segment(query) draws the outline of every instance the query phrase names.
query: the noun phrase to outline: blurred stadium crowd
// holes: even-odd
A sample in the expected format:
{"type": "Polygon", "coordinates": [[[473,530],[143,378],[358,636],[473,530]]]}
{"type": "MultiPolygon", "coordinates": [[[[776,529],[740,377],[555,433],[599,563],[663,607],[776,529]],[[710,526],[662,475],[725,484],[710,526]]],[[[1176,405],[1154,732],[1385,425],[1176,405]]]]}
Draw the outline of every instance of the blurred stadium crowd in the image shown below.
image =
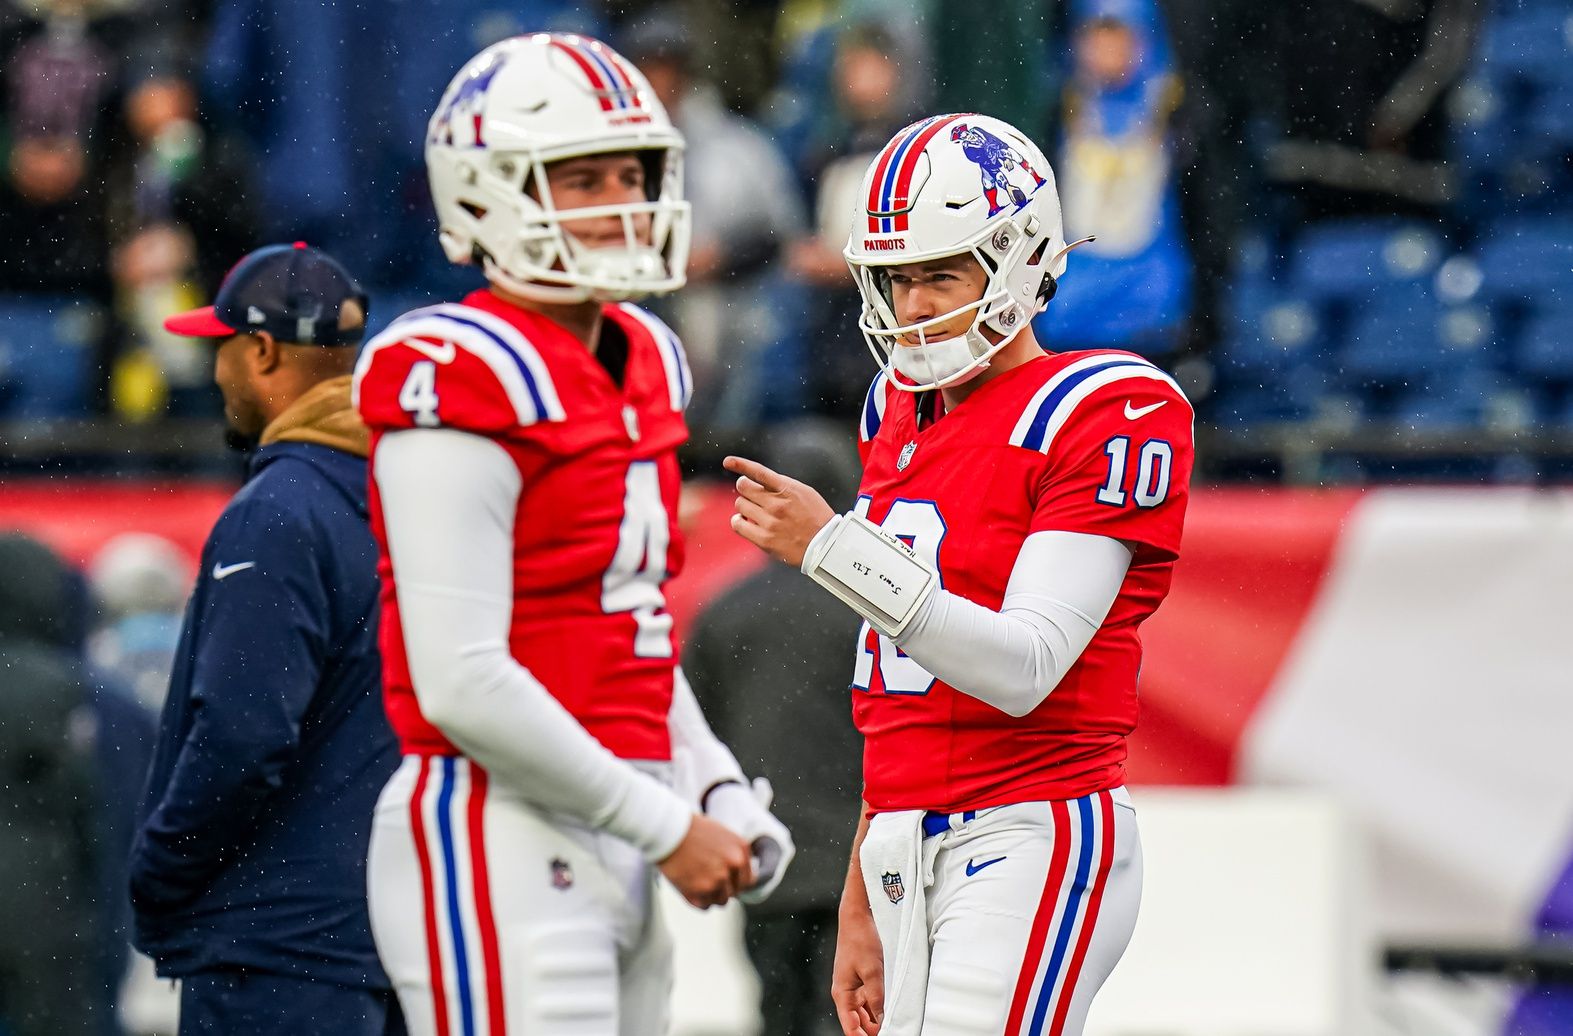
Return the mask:
{"type": "Polygon", "coordinates": [[[1054,347],[1127,346],[1175,368],[1199,404],[1205,475],[1302,481],[1547,480],[1567,473],[1573,424],[1573,262],[1573,22],[1562,0],[1420,0],[1402,5],[1236,0],[921,0],[677,0],[659,5],[621,0],[357,0],[8,0],[0,8],[5,163],[0,189],[0,411],[11,469],[106,451],[115,467],[154,467],[184,419],[216,418],[207,356],[166,336],[161,317],[207,298],[235,258],[262,241],[306,239],[340,257],[374,292],[372,325],[470,283],[437,250],[421,160],[425,118],[446,79],[477,47],[525,29],[573,29],[608,39],[642,66],[688,139],[687,190],[696,214],[689,288],[665,304],[696,365],[698,451],[799,415],[853,412],[871,369],[853,323],[857,296],[840,256],[858,172],[888,135],[924,110],[976,110],[1003,117],[1051,142],[1071,237],[1098,235],[1076,258],[1040,330],[1054,347]],[[130,457],[87,435],[19,433],[37,420],[94,418],[137,431],[130,457]]]}

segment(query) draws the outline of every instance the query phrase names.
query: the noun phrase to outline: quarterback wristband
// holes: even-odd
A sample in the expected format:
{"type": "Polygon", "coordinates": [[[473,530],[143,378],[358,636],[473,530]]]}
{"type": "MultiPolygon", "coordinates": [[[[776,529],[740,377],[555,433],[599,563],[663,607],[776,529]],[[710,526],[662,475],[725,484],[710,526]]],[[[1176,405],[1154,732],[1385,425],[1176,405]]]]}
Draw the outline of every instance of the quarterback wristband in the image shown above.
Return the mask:
{"type": "Polygon", "coordinates": [[[884,636],[894,638],[903,631],[938,584],[938,572],[918,559],[906,544],[854,512],[836,516],[815,536],[804,556],[801,570],[850,606],[884,636]]]}

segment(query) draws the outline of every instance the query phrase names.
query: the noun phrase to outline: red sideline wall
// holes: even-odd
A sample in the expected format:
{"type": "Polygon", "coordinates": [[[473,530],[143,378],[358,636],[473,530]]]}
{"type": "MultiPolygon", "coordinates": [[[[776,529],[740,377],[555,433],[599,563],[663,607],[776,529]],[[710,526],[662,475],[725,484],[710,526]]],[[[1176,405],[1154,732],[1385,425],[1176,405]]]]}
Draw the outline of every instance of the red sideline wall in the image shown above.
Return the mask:
{"type": "MultiPolygon", "coordinates": [[[[1281,663],[1327,569],[1341,526],[1360,494],[1356,491],[1212,489],[1193,492],[1183,551],[1169,600],[1143,628],[1146,651],[1142,680],[1143,720],[1133,743],[1130,768],[1132,783],[1171,784],[1229,783],[1241,731],[1281,663]]],[[[26,530],[47,542],[73,562],[85,564],[110,537],[125,531],[151,532],[167,537],[196,559],[204,539],[234,488],[220,483],[130,483],[61,479],[0,482],[0,528],[26,530]]],[[[670,586],[669,603],[680,636],[703,603],[763,562],[758,552],[729,531],[732,495],[729,485],[692,486],[684,501],[682,523],[689,542],[687,570],[670,586]]]]}

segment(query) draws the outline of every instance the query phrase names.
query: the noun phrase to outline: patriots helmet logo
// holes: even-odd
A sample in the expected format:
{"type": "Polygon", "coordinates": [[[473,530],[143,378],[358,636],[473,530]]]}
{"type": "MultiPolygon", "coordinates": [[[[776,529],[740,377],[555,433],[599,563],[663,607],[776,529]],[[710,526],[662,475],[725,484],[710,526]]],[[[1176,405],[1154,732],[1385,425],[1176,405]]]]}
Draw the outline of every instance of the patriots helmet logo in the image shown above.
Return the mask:
{"type": "Polygon", "coordinates": [[[998,196],[1002,190],[1018,210],[1025,206],[1031,194],[1044,185],[1045,179],[1034,170],[1025,156],[1008,142],[980,127],[969,126],[966,122],[959,122],[951,127],[950,140],[960,145],[965,156],[980,169],[983,189],[990,206],[989,218],[1005,209],[998,196]],[[1032,177],[1033,183],[1030,190],[1013,181],[1012,175],[1018,168],[1032,177]]]}
{"type": "Polygon", "coordinates": [[[483,113],[487,92],[504,62],[504,52],[498,51],[493,53],[485,64],[473,72],[459,84],[444,104],[433,122],[434,136],[437,142],[453,146],[467,135],[455,130],[467,130],[469,147],[486,148],[483,132],[483,113]]]}

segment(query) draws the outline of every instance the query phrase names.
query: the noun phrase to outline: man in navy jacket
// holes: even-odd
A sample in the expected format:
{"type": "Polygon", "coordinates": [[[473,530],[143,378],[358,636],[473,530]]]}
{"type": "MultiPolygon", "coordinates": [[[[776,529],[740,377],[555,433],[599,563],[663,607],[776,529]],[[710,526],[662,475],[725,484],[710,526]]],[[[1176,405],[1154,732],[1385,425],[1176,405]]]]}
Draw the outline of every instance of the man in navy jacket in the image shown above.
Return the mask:
{"type": "Polygon", "coordinates": [[[404,1031],[396,1002],[375,954],[365,900],[365,864],[373,807],[399,756],[382,709],[377,641],[377,552],[367,523],[367,433],[351,406],[348,375],[366,319],[366,297],[337,261],[300,244],[265,248],[246,257],[226,278],[214,306],[173,317],[165,325],[174,333],[218,340],[215,370],[231,434],[260,442],[248,481],[221,515],[204,548],[199,577],[186,614],[129,873],[138,947],[156,960],[159,975],[182,978],[181,1034],[333,1032],[336,1036],[377,1036],[404,1031]]]}

